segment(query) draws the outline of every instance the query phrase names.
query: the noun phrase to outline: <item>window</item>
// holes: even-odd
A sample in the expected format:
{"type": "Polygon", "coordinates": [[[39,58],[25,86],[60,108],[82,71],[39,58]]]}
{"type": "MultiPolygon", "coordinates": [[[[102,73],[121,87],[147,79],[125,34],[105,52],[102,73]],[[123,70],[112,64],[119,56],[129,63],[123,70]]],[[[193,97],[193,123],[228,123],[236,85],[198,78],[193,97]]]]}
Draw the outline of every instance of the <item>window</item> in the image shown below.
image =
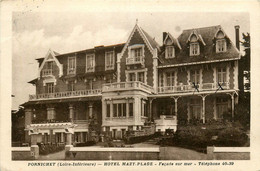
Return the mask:
{"type": "Polygon", "coordinates": [[[196,84],[200,84],[200,70],[191,70],[190,73],[190,78],[191,82],[196,84]]]}
{"type": "Polygon", "coordinates": [[[199,55],[200,51],[199,47],[199,43],[191,43],[190,46],[190,56],[194,56],[199,55]]]}
{"type": "Polygon", "coordinates": [[[126,103],[123,103],[123,116],[126,117],[126,103]]]}
{"type": "Polygon", "coordinates": [[[55,110],[52,108],[48,108],[47,111],[47,120],[54,120],[55,118],[55,110]]]}
{"type": "Polygon", "coordinates": [[[217,118],[223,118],[223,114],[228,111],[228,103],[227,98],[219,97],[216,99],[217,113],[217,118]]]}
{"type": "Polygon", "coordinates": [[[118,109],[118,116],[121,117],[122,115],[122,104],[117,104],[118,108],[117,111],[118,109]]]}
{"type": "Polygon", "coordinates": [[[222,40],[217,40],[216,43],[216,50],[217,54],[219,52],[225,52],[226,50],[226,40],[224,39],[220,39],[222,40]]]}
{"type": "Polygon", "coordinates": [[[131,49],[131,55],[133,58],[137,58],[142,56],[142,48],[133,48],[135,49],[131,49]]]}
{"type": "Polygon", "coordinates": [[[117,104],[113,104],[113,117],[117,117],[117,104]]]}
{"type": "Polygon", "coordinates": [[[165,54],[165,58],[174,58],[175,56],[175,50],[173,46],[166,46],[165,54]]]}
{"type": "Polygon", "coordinates": [[[114,69],[114,52],[112,51],[110,52],[106,52],[105,55],[105,61],[106,65],[105,66],[106,70],[113,69],[114,69]]]}
{"type": "Polygon", "coordinates": [[[191,106],[190,112],[191,110],[191,118],[194,119],[201,119],[201,109],[200,100],[198,99],[191,99],[190,108],[191,106]]]}
{"type": "Polygon", "coordinates": [[[74,81],[69,81],[68,86],[68,91],[75,91],[75,85],[74,81]]]}
{"type": "Polygon", "coordinates": [[[95,63],[94,54],[90,54],[86,56],[86,72],[94,72],[95,63]]]}
{"type": "Polygon", "coordinates": [[[53,63],[55,63],[53,61],[49,61],[48,63],[47,61],[46,67],[47,65],[47,69],[51,69],[52,71],[53,67],[53,63]]]}
{"type": "Polygon", "coordinates": [[[136,81],[135,77],[135,73],[129,73],[129,81],[136,81]]]}
{"type": "Polygon", "coordinates": [[[225,83],[226,81],[226,68],[218,68],[217,73],[217,79],[218,83],[225,83]]]}
{"type": "Polygon", "coordinates": [[[144,82],[144,72],[138,72],[138,81],[145,83],[144,82]]]}
{"type": "Polygon", "coordinates": [[[110,117],[110,104],[107,104],[107,117],[110,117]]]}
{"type": "Polygon", "coordinates": [[[166,72],[166,82],[167,86],[174,86],[175,84],[175,73],[173,72],[166,72]]]}
{"type": "Polygon", "coordinates": [[[46,83],[46,93],[54,93],[54,83],[46,83]]]}
{"type": "Polygon", "coordinates": [[[76,74],[76,57],[69,57],[68,60],[68,74],[76,74]]]}
{"type": "Polygon", "coordinates": [[[148,70],[144,69],[146,70],[140,70],[132,72],[134,71],[132,71],[126,72],[127,81],[139,81],[145,83],[146,83],[146,71],[148,70]]]}
{"type": "Polygon", "coordinates": [[[117,104],[113,104],[113,117],[123,117],[121,116],[125,117],[126,115],[126,103],[119,103],[117,104]]]}
{"type": "Polygon", "coordinates": [[[132,117],[133,115],[133,103],[129,103],[129,116],[132,117]]]}

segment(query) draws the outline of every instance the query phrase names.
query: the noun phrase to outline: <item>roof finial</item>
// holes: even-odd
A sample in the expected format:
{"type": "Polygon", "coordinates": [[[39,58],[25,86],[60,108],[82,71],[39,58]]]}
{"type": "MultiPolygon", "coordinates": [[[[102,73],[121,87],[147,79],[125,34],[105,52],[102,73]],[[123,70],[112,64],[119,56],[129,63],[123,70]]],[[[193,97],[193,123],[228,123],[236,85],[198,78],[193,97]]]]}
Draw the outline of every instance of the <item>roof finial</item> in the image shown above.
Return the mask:
{"type": "Polygon", "coordinates": [[[136,26],[138,23],[138,18],[136,18],[136,26]]]}

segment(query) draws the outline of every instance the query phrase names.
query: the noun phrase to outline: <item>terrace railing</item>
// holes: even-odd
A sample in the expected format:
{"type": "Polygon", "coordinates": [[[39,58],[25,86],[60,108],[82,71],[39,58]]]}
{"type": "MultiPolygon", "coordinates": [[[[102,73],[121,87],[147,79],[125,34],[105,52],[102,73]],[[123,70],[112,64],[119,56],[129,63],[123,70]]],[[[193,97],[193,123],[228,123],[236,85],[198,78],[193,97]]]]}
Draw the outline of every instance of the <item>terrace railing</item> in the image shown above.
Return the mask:
{"type": "Polygon", "coordinates": [[[150,92],[151,93],[155,92],[154,91],[153,87],[150,86],[143,83],[143,82],[136,81],[133,81],[129,82],[123,82],[107,84],[103,84],[102,91],[105,92],[113,91],[128,90],[138,89],[150,92]]]}
{"type": "Polygon", "coordinates": [[[43,78],[45,76],[52,76],[53,74],[53,70],[51,69],[44,69],[42,70],[42,74],[43,78]]]}
{"type": "Polygon", "coordinates": [[[92,90],[83,90],[71,91],[61,92],[51,93],[39,94],[33,95],[29,95],[29,99],[30,101],[34,100],[51,99],[60,98],[77,97],[83,97],[97,95],[101,95],[102,90],[100,89],[94,89],[92,90]]]}
{"type": "MultiPolygon", "coordinates": [[[[195,86],[193,85],[179,85],[177,86],[168,86],[158,87],[158,93],[174,93],[189,92],[196,91],[195,86]]],[[[196,88],[200,91],[216,91],[218,89],[229,89],[229,82],[224,82],[222,83],[205,83],[196,85],[196,88]]]]}
{"type": "Polygon", "coordinates": [[[143,66],[144,62],[144,57],[142,56],[138,56],[140,57],[136,57],[126,58],[126,63],[127,65],[136,64],[142,64],[143,66]]]}

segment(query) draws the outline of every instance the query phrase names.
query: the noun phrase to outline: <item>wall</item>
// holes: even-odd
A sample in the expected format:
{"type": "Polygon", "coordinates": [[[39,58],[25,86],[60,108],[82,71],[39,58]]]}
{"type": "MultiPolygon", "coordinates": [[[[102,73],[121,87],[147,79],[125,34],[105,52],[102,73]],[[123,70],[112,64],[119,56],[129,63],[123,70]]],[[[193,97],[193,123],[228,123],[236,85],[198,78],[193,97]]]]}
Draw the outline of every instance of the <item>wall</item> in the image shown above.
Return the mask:
{"type": "Polygon", "coordinates": [[[12,160],[33,160],[33,157],[31,155],[31,151],[30,147],[12,147],[12,160]]]}
{"type": "Polygon", "coordinates": [[[209,146],[208,148],[207,146],[207,159],[210,160],[250,160],[250,147],[213,147],[209,146]]]}
{"type": "Polygon", "coordinates": [[[66,160],[158,160],[159,158],[159,149],[157,148],[92,148],[76,147],[78,148],[73,147],[71,150],[66,152],[66,160]]]}

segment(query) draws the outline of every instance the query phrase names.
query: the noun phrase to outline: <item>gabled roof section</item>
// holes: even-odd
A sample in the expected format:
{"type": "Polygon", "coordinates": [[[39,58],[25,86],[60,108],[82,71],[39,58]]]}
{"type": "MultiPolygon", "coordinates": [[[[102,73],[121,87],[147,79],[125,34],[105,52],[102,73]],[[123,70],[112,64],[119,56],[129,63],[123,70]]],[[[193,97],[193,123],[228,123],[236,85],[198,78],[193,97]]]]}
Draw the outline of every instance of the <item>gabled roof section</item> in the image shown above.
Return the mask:
{"type": "Polygon", "coordinates": [[[160,50],[159,49],[159,45],[149,34],[139,27],[137,23],[136,24],[133,29],[130,35],[121,52],[121,54],[124,54],[125,51],[129,45],[129,44],[131,40],[131,39],[136,31],[138,31],[146,44],[151,53],[153,54],[153,50],[156,49],[160,50]]]}
{"type": "Polygon", "coordinates": [[[187,42],[188,43],[192,41],[191,39],[192,35],[195,35],[197,37],[197,41],[203,42],[202,43],[205,47],[206,44],[203,39],[200,33],[199,35],[196,30],[193,30],[190,34],[188,39],[187,42]]]}
{"type": "Polygon", "coordinates": [[[179,47],[177,48],[182,49],[178,40],[179,39],[175,39],[168,31],[167,34],[164,40],[163,41],[164,44],[166,44],[166,41],[169,37],[172,41],[174,46],[179,47]]]}
{"type": "Polygon", "coordinates": [[[56,56],[58,53],[49,49],[47,53],[44,58],[43,62],[41,64],[38,71],[38,78],[40,78],[40,73],[43,68],[44,64],[48,61],[53,59],[49,59],[51,58],[50,57],[54,59],[52,60],[54,60],[57,65],[59,69],[59,76],[60,78],[63,74],[63,65],[61,64],[60,63],[57,59],[56,56]]]}
{"type": "MultiPolygon", "coordinates": [[[[182,34],[177,38],[182,48],[176,55],[177,56],[173,59],[165,59],[162,57],[160,58],[162,62],[158,65],[176,65],[181,64],[181,65],[185,64],[186,66],[189,62],[191,64],[195,62],[206,62],[215,61],[232,60],[236,60],[240,58],[240,53],[229,38],[220,25],[215,25],[217,26],[214,26],[199,28],[183,30],[182,34]],[[204,42],[205,44],[201,50],[199,55],[192,58],[189,54],[189,42],[187,42],[187,41],[193,33],[197,34],[199,40],[204,42]],[[225,34],[226,39],[227,37],[227,50],[226,52],[216,53],[216,48],[214,39],[216,34],[219,30],[223,31],[225,34]]],[[[163,56],[163,54],[160,55],[163,56]]]]}
{"type": "Polygon", "coordinates": [[[146,37],[148,41],[154,49],[157,48],[159,50],[160,45],[155,41],[155,38],[153,38],[145,31],[141,28],[142,31],[146,37]]]}

